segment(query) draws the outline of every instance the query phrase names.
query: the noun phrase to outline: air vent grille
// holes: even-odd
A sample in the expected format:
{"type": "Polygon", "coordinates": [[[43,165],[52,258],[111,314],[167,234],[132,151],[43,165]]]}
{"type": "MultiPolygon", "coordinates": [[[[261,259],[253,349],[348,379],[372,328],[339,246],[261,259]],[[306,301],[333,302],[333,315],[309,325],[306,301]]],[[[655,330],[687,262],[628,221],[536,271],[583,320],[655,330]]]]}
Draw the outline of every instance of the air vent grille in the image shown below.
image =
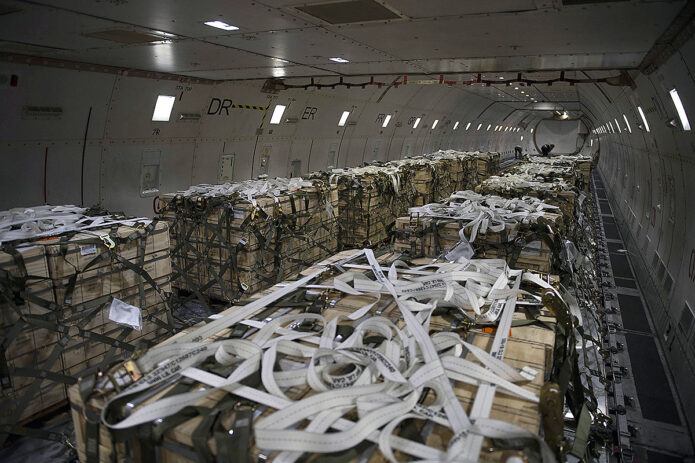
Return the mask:
{"type": "Polygon", "coordinates": [[[300,6],[296,7],[297,10],[331,24],[343,24],[400,19],[399,15],[382,5],[372,0],[351,0],[347,1],[300,6]]]}

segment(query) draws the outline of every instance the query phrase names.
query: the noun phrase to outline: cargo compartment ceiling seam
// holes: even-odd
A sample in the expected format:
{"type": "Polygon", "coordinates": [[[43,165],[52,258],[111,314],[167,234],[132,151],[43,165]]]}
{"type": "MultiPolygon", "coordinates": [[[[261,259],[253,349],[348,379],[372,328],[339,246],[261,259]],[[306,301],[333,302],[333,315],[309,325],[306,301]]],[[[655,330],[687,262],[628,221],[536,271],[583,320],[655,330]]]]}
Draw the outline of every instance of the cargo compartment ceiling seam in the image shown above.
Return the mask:
{"type": "MultiPolygon", "coordinates": [[[[20,11],[0,16],[0,40],[9,40],[1,46],[4,52],[27,53],[22,48],[13,50],[13,42],[64,47],[60,50],[32,51],[44,57],[116,66],[123,65],[156,72],[184,72],[194,77],[238,79],[322,74],[356,75],[360,74],[457,73],[483,70],[600,68],[604,69],[635,68],[684,4],[683,0],[639,3],[629,2],[560,7],[549,9],[523,8],[524,12],[507,13],[499,1],[490,1],[488,7],[472,7],[461,14],[339,26],[326,24],[299,15],[297,11],[276,2],[255,3],[248,0],[236,2],[233,9],[205,4],[189,4],[176,0],[111,4],[75,0],[67,3],[55,0],[14,0],[20,11]],[[116,26],[162,35],[161,41],[115,47],[104,40],[84,35],[116,26]],[[217,32],[202,23],[220,17],[239,27],[238,31],[217,32]],[[490,41],[492,31],[514,29],[524,22],[524,34],[499,35],[490,41]],[[336,55],[350,61],[341,64],[330,61],[336,55]],[[38,35],[30,25],[44,23],[38,35]],[[73,23],[68,34],[62,26],[73,23]],[[225,70],[219,62],[230,63],[225,70]],[[54,21],[44,21],[47,13],[54,21]]],[[[386,3],[398,10],[405,3],[392,0],[386,3]]]]}

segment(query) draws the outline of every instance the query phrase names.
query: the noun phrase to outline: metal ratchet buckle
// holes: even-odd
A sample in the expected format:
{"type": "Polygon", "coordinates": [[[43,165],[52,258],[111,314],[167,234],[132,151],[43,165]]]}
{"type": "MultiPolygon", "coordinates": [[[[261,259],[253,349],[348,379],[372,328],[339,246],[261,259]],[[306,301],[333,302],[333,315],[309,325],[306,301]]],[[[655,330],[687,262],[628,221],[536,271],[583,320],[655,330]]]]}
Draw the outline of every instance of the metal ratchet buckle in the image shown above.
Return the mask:
{"type": "Polygon", "coordinates": [[[133,360],[129,360],[124,363],[124,367],[126,371],[133,381],[134,382],[139,380],[143,376],[136,364],[133,360]]]}
{"type": "Polygon", "coordinates": [[[110,236],[111,235],[106,234],[104,235],[100,235],[100,238],[104,244],[107,248],[112,249],[114,248],[116,244],[110,236]]]}

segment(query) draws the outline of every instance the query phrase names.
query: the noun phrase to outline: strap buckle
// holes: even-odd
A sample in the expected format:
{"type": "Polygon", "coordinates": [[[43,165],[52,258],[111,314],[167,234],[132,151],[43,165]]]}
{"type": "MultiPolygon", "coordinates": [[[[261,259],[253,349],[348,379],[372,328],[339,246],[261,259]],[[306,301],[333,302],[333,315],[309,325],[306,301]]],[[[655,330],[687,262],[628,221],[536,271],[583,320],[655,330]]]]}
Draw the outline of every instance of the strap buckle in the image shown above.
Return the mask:
{"type": "Polygon", "coordinates": [[[100,235],[100,238],[106,247],[110,249],[113,249],[116,245],[110,235],[106,234],[104,235],[100,235]]]}

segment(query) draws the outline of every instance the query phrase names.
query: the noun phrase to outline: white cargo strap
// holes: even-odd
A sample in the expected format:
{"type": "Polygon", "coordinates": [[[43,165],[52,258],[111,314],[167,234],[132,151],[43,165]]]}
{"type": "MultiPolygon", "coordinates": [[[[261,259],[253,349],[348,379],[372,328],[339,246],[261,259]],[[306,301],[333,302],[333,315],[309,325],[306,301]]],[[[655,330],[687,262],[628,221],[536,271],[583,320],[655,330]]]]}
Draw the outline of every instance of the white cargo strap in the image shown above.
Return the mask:
{"type": "MultiPolygon", "coordinates": [[[[423,460],[437,462],[470,461],[462,459],[463,439],[453,439],[447,452],[392,435],[395,426],[408,416],[432,420],[443,426],[450,427],[456,436],[472,433],[534,436],[515,426],[491,422],[471,423],[453,391],[451,379],[481,387],[492,384],[502,393],[537,403],[538,396],[514,383],[531,380],[535,372],[528,368],[518,371],[481,349],[463,341],[453,332],[443,332],[428,336],[427,331],[430,315],[439,301],[430,294],[398,292],[428,277],[410,273],[425,268],[409,269],[403,264],[392,265],[387,279],[371,250],[364,250],[377,279],[376,286],[354,277],[345,278],[339,286],[351,295],[356,291],[348,282],[370,289],[359,294],[373,295],[376,301],[367,305],[371,309],[385,290],[396,303],[405,321],[403,330],[384,317],[374,316],[361,319],[350,336],[340,343],[334,340],[340,316],[327,323],[321,315],[308,313],[283,315],[265,322],[245,320],[267,305],[311,281],[320,271],[275,291],[182,337],[175,343],[154,348],[137,362],[145,376],[109,401],[102,411],[102,421],[111,429],[123,429],[170,416],[187,406],[195,404],[213,390],[224,389],[252,401],[278,410],[255,423],[255,444],[262,450],[281,451],[275,461],[292,463],[305,452],[335,452],[353,447],[366,439],[379,444],[384,454],[393,461],[393,451],[399,451],[423,460]],[[209,385],[212,389],[200,390],[165,398],[138,408],[120,423],[106,423],[107,411],[112,404],[174,377],[181,375],[209,385]],[[260,329],[251,341],[240,339],[209,342],[194,342],[212,336],[236,323],[242,323],[260,329]],[[213,354],[217,363],[236,367],[226,379],[198,369],[196,365],[213,354]],[[284,392],[287,387],[310,386],[316,393],[295,402],[288,399],[284,392]],[[322,333],[295,331],[282,326],[309,320],[323,325],[322,333]],[[267,393],[241,385],[240,380],[260,371],[267,393]],[[435,402],[426,407],[416,404],[425,386],[437,392],[435,402]],[[363,338],[366,332],[381,334],[385,339],[376,347],[364,346],[363,338]],[[310,360],[305,364],[283,359],[277,362],[277,353],[310,360]],[[466,347],[484,366],[460,357],[466,347]],[[358,413],[356,423],[341,417],[354,408],[358,413]],[[295,428],[302,420],[309,420],[308,426],[301,430],[295,428]],[[398,280],[399,272],[411,280],[398,280]],[[430,299],[430,303],[417,302],[417,298],[430,299]],[[342,374],[332,374],[339,369],[350,370],[342,374]]],[[[471,271],[457,271],[461,264],[436,265],[460,275],[434,274],[453,285],[471,271]]],[[[494,283],[506,281],[506,274],[482,261],[472,266],[484,268],[497,275],[494,283]]],[[[518,271],[516,283],[507,299],[515,301],[521,275],[518,271]]],[[[507,318],[503,317],[498,333],[508,331],[507,318]]]]}

